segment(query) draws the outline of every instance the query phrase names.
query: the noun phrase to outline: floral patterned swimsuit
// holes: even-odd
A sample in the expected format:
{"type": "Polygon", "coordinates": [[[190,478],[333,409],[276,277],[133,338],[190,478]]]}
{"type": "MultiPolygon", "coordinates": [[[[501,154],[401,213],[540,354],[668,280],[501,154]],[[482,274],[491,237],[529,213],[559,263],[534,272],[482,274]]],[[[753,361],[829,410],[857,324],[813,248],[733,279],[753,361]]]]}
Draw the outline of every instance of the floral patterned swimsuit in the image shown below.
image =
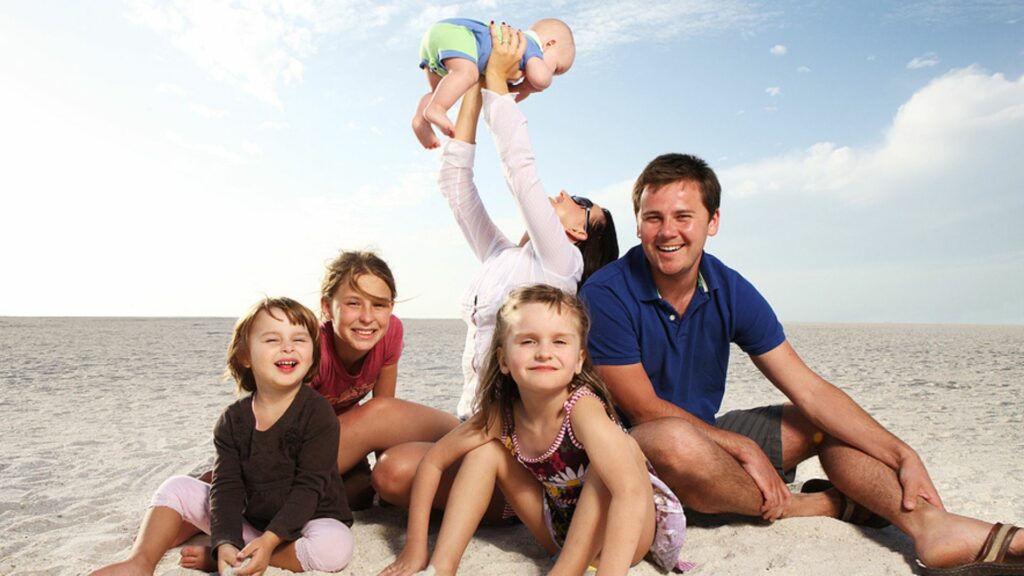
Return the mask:
{"type": "MultiPolygon", "coordinates": [[[[544,487],[544,509],[548,530],[556,544],[560,547],[564,544],[590,462],[583,445],[575,438],[571,423],[571,411],[578,400],[585,396],[599,397],[585,385],[575,390],[563,404],[564,418],[559,432],[548,450],[536,458],[522,455],[515,431],[512,415],[505,417],[501,440],[516,460],[529,470],[544,487]]],[[[685,516],[681,505],[668,486],[655,476],[649,462],[648,469],[654,491],[657,524],[655,538],[651,548],[651,556],[665,570],[693,568],[693,564],[677,560],[685,539],[685,516]]]]}

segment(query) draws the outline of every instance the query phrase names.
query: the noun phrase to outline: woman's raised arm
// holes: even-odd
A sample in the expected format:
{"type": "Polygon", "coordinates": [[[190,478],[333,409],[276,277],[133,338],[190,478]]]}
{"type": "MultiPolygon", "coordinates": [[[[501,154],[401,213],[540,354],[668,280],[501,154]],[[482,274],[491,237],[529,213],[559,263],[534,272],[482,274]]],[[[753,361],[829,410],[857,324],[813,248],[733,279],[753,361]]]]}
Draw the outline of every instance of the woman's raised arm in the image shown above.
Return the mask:
{"type": "Polygon", "coordinates": [[[464,92],[456,121],[454,133],[454,139],[458,140],[471,144],[475,144],[478,120],[482,104],[481,89],[480,83],[476,83],[464,92]]]}
{"type": "Polygon", "coordinates": [[[527,128],[527,121],[509,93],[507,83],[517,72],[525,46],[523,33],[502,25],[500,38],[497,26],[491,25],[492,50],[485,74],[484,115],[498,150],[506,182],[522,214],[534,252],[547,273],[569,279],[574,284],[579,281],[583,267],[580,252],[567,238],[564,227],[545,192],[536,168],[535,159],[527,128]]]}

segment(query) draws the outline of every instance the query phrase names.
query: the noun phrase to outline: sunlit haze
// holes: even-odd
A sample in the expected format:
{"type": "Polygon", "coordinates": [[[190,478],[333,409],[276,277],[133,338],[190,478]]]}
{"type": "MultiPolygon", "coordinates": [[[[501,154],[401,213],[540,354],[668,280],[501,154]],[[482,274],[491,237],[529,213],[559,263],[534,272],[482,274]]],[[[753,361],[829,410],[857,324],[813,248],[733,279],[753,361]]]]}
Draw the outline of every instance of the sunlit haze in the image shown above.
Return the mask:
{"type": "MultiPolygon", "coordinates": [[[[417,66],[419,40],[430,23],[452,15],[524,25],[544,16],[560,17],[573,27],[579,48],[573,69],[523,104],[546,192],[583,194],[613,210],[623,252],[637,242],[628,191],[647,161],[664,152],[690,152],[705,158],[719,173],[724,189],[720,230],[706,248],[758,285],[783,321],[1024,323],[1024,2],[750,2],[742,0],[616,2],[470,2],[446,6],[409,1],[223,1],[19,2],[0,5],[0,269],[4,269],[0,316],[236,316],[262,295],[288,295],[316,307],[322,265],[341,249],[376,249],[396,272],[400,317],[458,317],[460,296],[478,267],[436,185],[440,152],[423,150],[409,128],[412,111],[428,84],[417,66]]],[[[477,183],[492,215],[509,237],[519,239],[524,227],[502,179],[493,143],[482,129],[476,160],[477,183]]]]}

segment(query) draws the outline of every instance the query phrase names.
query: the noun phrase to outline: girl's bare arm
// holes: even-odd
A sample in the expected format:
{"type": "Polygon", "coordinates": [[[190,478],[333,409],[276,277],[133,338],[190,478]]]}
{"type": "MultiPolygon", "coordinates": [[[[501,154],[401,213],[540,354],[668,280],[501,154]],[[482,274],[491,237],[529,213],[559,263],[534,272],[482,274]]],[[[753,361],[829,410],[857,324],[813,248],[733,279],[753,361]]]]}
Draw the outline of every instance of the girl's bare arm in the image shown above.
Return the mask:
{"type": "Polygon", "coordinates": [[[650,481],[642,452],[631,437],[609,418],[601,402],[594,397],[584,396],[576,403],[571,414],[572,425],[575,436],[584,446],[590,460],[589,477],[593,474],[598,475],[611,494],[600,552],[599,574],[626,574],[636,557],[646,522],[654,522],[649,509],[654,507],[650,481]]]}

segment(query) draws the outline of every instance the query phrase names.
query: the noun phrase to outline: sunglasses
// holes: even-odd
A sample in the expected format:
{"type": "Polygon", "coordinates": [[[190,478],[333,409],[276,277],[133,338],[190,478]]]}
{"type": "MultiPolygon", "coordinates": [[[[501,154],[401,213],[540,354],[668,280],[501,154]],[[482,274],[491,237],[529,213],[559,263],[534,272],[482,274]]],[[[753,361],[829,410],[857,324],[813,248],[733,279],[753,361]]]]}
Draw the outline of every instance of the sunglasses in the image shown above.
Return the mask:
{"type": "Polygon", "coordinates": [[[585,233],[589,238],[590,222],[590,211],[593,206],[593,202],[589,199],[585,197],[574,195],[570,197],[573,202],[579,206],[585,209],[585,233]]]}

